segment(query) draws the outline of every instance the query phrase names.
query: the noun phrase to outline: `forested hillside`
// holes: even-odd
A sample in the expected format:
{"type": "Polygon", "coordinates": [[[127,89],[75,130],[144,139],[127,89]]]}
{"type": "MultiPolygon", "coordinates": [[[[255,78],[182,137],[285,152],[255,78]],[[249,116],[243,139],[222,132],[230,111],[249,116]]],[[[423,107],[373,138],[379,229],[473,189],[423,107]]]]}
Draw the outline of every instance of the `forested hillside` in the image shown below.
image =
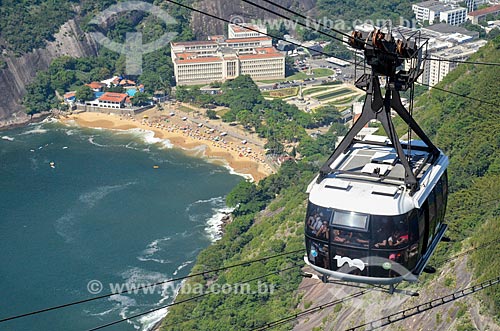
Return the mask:
{"type": "MultiPolygon", "coordinates": [[[[415,117],[432,138],[437,146],[445,151],[450,157],[449,177],[451,194],[447,212],[447,219],[450,226],[449,235],[455,242],[454,248],[458,250],[465,239],[470,237],[470,245],[475,246],[498,240],[487,249],[473,254],[470,260],[474,268],[474,273],[478,280],[485,280],[499,275],[500,267],[500,231],[500,85],[497,80],[500,75],[500,66],[468,65],[461,65],[447,76],[437,87],[488,102],[484,103],[464,98],[434,89],[418,99],[415,117]]],[[[500,38],[496,37],[472,57],[471,61],[497,62],[500,57],[500,38]]],[[[498,286],[484,292],[483,296],[493,315],[498,317],[500,312],[500,288],[498,286]]]]}
{"type": "MultiPolygon", "coordinates": [[[[453,243],[441,245],[430,263],[441,266],[446,258],[462,250],[492,241],[497,241],[470,256],[476,282],[497,276],[500,269],[499,241],[500,213],[500,108],[491,105],[434,90],[421,96],[417,103],[416,117],[434,142],[450,156],[450,175],[451,191],[447,219],[450,226],[449,235],[453,243]]],[[[234,213],[234,221],[227,227],[225,236],[218,242],[200,254],[193,272],[215,269],[248,260],[303,248],[303,222],[306,201],[305,188],[321,164],[317,157],[307,157],[298,163],[287,162],[278,173],[262,181],[258,185],[242,182],[228,197],[228,204],[240,203],[234,213]]],[[[172,307],[164,322],[162,330],[219,330],[250,329],[261,326],[294,311],[299,313],[297,288],[301,278],[298,273],[298,268],[267,276],[265,275],[300,264],[300,253],[248,265],[215,274],[199,276],[188,281],[188,285],[201,284],[208,290],[211,284],[240,283],[264,275],[261,281],[276,284],[277,290],[271,295],[212,294],[172,307]]],[[[475,65],[461,65],[437,87],[500,105],[500,87],[497,80],[500,75],[500,68],[475,65]]],[[[493,316],[498,316],[500,309],[500,288],[496,286],[484,291],[482,296],[485,309],[493,316]]],[[[500,58],[500,39],[496,38],[477,53],[472,60],[495,62],[500,58]]],[[[194,294],[180,294],[176,302],[188,299],[194,294]]],[[[460,325],[466,331],[471,324],[469,320],[463,320],[460,325]]],[[[422,280],[424,286],[433,278],[424,276],[422,280]]],[[[282,326],[282,330],[291,329],[289,324],[282,326]]]]}
{"type": "Polygon", "coordinates": [[[36,1],[22,0],[22,1],[10,0],[0,1],[0,13],[2,18],[0,21],[0,42],[0,53],[4,49],[9,53],[11,52],[16,55],[20,55],[31,51],[36,48],[44,47],[46,42],[54,40],[54,33],[58,31],[61,25],[78,14],[82,17],[88,14],[92,14],[96,10],[100,10],[117,1],[113,0],[100,1],[94,0],[79,1],[69,0],[44,0],[36,1]]]}

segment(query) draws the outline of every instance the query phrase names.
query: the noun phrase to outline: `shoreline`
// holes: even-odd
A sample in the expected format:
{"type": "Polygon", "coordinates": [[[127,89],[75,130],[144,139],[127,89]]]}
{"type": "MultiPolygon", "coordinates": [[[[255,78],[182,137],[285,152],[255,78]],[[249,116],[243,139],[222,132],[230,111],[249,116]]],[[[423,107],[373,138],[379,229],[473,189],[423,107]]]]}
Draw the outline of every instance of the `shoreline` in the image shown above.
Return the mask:
{"type": "Polygon", "coordinates": [[[238,133],[233,133],[229,127],[225,127],[219,123],[215,124],[207,121],[194,120],[194,117],[174,109],[175,115],[171,116],[169,111],[160,111],[154,108],[137,115],[131,116],[88,112],[66,115],[59,114],[59,120],[66,125],[77,125],[81,127],[124,131],[131,130],[139,130],[152,132],[156,144],[163,140],[167,141],[175,148],[180,149],[188,155],[202,158],[208,162],[220,165],[228,168],[230,172],[239,175],[257,182],[273,173],[271,166],[266,161],[265,152],[263,148],[264,140],[260,146],[249,141],[242,141],[235,137],[238,133]]]}
{"type": "Polygon", "coordinates": [[[52,116],[54,114],[51,112],[45,112],[36,114],[31,117],[28,115],[25,116],[12,118],[8,120],[0,120],[0,132],[9,130],[30,125],[30,124],[34,124],[39,123],[52,116]]]}

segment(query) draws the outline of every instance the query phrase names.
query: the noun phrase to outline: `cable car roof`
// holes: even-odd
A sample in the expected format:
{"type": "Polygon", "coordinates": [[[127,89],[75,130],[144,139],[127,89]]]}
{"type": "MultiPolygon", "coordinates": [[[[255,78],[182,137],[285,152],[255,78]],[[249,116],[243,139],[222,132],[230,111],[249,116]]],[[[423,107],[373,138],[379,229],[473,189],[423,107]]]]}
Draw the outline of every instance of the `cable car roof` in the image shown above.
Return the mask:
{"type": "MultiPolygon", "coordinates": [[[[375,139],[371,136],[362,141],[353,144],[350,149],[329,166],[335,170],[319,183],[314,179],[310,184],[307,191],[311,202],[317,205],[336,209],[376,215],[396,215],[403,214],[422,205],[430,192],[444,172],[448,164],[448,159],[443,153],[432,165],[430,153],[420,141],[411,141],[411,154],[405,149],[406,155],[411,155],[411,164],[414,171],[418,168],[422,168],[417,177],[421,188],[412,196],[404,184],[405,172],[403,165],[399,162],[395,148],[390,143],[388,138],[379,136],[375,139]]],[[[407,142],[400,142],[406,147],[407,142]]]]}

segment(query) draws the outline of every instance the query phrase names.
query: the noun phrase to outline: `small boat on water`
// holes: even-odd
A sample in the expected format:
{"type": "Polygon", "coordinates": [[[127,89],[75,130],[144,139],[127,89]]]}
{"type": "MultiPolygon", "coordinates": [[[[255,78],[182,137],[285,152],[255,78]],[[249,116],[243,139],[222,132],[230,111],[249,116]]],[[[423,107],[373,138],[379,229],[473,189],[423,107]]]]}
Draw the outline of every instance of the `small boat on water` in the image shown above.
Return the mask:
{"type": "Polygon", "coordinates": [[[158,165],[154,165],[153,168],[155,169],[159,169],[159,166],[158,165]]]}
{"type": "Polygon", "coordinates": [[[51,168],[55,168],[55,162],[51,161],[49,164],[51,168]]]}

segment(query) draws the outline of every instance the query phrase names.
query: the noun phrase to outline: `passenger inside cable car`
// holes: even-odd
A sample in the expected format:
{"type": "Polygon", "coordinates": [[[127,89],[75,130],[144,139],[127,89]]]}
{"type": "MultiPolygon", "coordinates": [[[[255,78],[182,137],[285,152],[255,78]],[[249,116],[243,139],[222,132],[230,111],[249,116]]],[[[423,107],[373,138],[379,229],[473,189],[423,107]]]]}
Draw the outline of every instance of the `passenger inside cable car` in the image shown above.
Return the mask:
{"type": "Polygon", "coordinates": [[[397,273],[385,269],[381,266],[369,265],[367,261],[372,257],[378,257],[396,262],[411,272],[417,265],[436,235],[439,227],[443,220],[446,206],[447,178],[445,172],[429,195],[422,207],[400,215],[370,215],[319,206],[309,201],[305,227],[307,252],[309,260],[313,265],[330,270],[336,271],[342,268],[342,273],[372,277],[399,277],[397,273]],[[340,262],[340,258],[348,258],[352,261],[356,259],[364,261],[365,267],[360,269],[340,262]]]}

